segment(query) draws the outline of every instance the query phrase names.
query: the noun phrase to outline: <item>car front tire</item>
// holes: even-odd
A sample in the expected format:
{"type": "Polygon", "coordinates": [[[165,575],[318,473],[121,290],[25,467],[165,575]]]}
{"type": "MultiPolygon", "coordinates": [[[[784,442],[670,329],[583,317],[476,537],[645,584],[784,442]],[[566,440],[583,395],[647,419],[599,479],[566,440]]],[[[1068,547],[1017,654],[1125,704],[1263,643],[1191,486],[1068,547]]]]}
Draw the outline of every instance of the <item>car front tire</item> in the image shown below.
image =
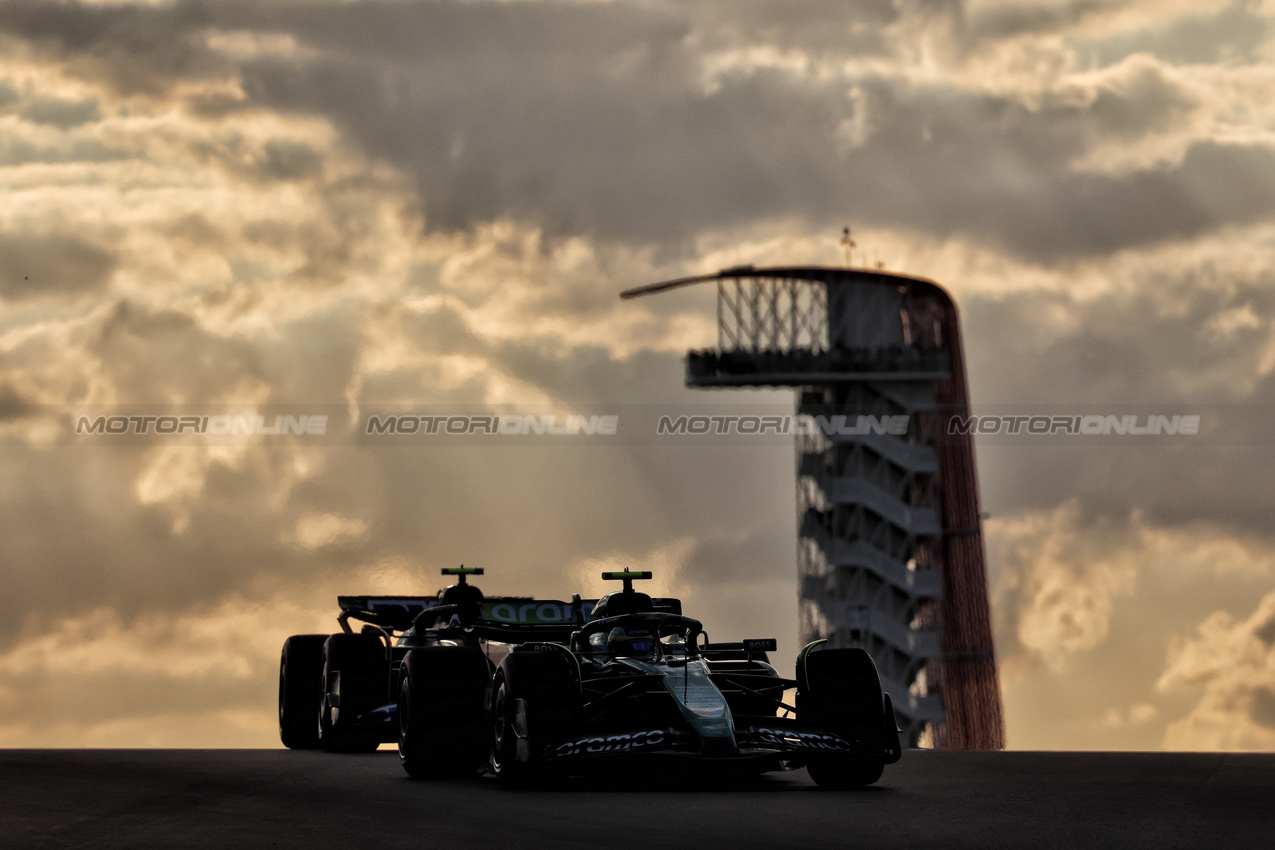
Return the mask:
{"type": "Polygon", "coordinates": [[[813,649],[809,646],[798,658],[797,720],[805,725],[827,730],[854,744],[859,752],[812,756],[807,763],[808,774],[820,787],[841,789],[870,785],[880,779],[888,753],[897,748],[897,737],[892,748],[883,733],[887,725],[884,699],[875,663],[866,651],[856,648],[813,649]]]}

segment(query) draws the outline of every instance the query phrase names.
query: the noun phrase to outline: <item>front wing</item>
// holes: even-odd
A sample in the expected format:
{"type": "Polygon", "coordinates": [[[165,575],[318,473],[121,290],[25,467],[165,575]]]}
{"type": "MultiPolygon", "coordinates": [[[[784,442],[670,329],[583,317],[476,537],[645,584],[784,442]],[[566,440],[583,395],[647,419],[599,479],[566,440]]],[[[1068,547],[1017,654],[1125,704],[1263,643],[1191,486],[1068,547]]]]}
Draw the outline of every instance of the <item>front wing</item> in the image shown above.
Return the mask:
{"type": "Polygon", "coordinates": [[[810,727],[788,718],[752,718],[736,725],[735,733],[737,751],[728,755],[703,753],[697,734],[690,730],[669,727],[575,734],[548,746],[543,753],[545,761],[561,763],[584,760],[637,756],[659,756],[678,757],[717,762],[768,760],[782,760],[800,763],[810,758],[853,757],[890,762],[897,760],[899,751],[865,745],[862,741],[825,730],[810,727]]]}

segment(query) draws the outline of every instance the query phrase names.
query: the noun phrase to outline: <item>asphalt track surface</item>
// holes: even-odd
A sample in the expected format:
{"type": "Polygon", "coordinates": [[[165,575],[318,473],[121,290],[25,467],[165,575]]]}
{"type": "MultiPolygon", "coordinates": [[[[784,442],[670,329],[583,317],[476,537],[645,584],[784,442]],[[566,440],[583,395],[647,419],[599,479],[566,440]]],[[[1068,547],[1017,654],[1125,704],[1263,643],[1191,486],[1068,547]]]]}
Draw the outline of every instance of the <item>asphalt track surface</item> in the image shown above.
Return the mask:
{"type": "Polygon", "coordinates": [[[827,792],[813,785],[804,770],[739,781],[678,779],[666,781],[574,780],[552,790],[506,791],[490,778],[448,782],[412,781],[402,772],[392,750],[363,756],[272,750],[0,750],[0,848],[72,847],[529,848],[839,848],[843,847],[1214,848],[1275,848],[1275,755],[1127,753],[971,753],[910,751],[873,788],[827,792]]]}

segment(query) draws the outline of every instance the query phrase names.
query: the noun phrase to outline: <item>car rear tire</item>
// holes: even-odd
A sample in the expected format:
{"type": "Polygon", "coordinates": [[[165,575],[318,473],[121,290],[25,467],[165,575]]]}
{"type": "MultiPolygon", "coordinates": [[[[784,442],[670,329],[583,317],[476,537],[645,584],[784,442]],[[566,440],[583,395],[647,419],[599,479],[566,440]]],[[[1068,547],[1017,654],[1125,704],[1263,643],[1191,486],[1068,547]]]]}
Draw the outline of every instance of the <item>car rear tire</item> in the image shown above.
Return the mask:
{"type": "Polygon", "coordinates": [[[323,747],[331,752],[373,752],[380,744],[380,730],[363,728],[354,725],[354,720],[360,715],[387,703],[389,667],[384,643],[378,636],[369,634],[335,634],[328,637],[324,645],[321,701],[318,714],[318,734],[323,747]]]}
{"type": "Polygon", "coordinates": [[[291,749],[314,749],[321,746],[316,721],[323,690],[323,648],[327,635],[293,635],[284,642],[281,654],[278,703],[280,737],[284,746],[291,749]]]}
{"type": "Polygon", "coordinates": [[[809,646],[798,658],[797,719],[801,724],[830,731],[854,745],[857,753],[812,756],[807,763],[807,769],[812,779],[821,787],[838,788],[858,787],[874,783],[882,776],[888,749],[884,732],[887,721],[879,676],[871,656],[860,648],[820,649],[812,651],[809,646]]]}
{"type": "Polygon", "coordinates": [[[452,776],[477,775],[484,765],[487,757],[484,729],[484,702],[491,671],[484,655],[466,647],[421,647],[410,650],[403,663],[398,694],[398,751],[402,767],[412,778],[434,778],[452,776]]]}

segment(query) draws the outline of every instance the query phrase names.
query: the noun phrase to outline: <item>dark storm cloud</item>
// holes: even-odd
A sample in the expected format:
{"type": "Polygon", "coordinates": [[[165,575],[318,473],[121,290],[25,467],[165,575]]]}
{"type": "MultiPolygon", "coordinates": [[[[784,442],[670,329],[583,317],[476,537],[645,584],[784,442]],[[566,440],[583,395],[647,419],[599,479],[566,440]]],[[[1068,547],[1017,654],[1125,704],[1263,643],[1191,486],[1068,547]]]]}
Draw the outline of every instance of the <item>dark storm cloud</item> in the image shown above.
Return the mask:
{"type": "Polygon", "coordinates": [[[1184,527],[1199,521],[1273,540],[1270,520],[1275,504],[1264,464],[1254,463],[1254,455],[1266,452],[1275,428],[1275,378],[1261,374],[1262,360],[1275,320],[1275,279],[1265,272],[1218,287],[1190,272],[1149,277],[1136,287],[1086,300],[1064,293],[1030,292],[999,298],[965,298],[963,307],[974,407],[988,413],[1001,404],[1062,414],[1075,407],[1140,403],[1179,413],[1200,409],[1212,427],[1227,435],[1226,445],[1203,445],[1185,440],[1165,446],[1021,446],[980,448],[985,505],[995,515],[1050,509],[1075,498],[1087,524],[1105,516],[1126,519],[1138,509],[1152,525],[1184,527]],[[1245,316],[1235,328],[1218,327],[1227,316],[1245,316]],[[1053,324],[1056,316],[1067,316],[1064,324],[1053,324]]]}
{"type": "MultiPolygon", "coordinates": [[[[1101,643],[1108,625],[1111,598],[1128,593],[1124,585],[1134,574],[1105,562],[1129,544],[1131,525],[1128,515],[1083,515],[1063,509],[1063,517],[1051,516],[1052,527],[1036,529],[1034,534],[1016,536],[1012,530],[988,535],[989,588],[992,594],[997,650],[1003,659],[1035,651],[1052,656],[1055,664],[1063,655],[1101,643]],[[1024,620],[1032,620],[1031,625],[1049,630],[1051,641],[1022,635],[1024,620]]],[[[1043,510],[1054,510],[1059,506],[1051,504],[1043,510]]]]}
{"type": "Polygon", "coordinates": [[[121,160],[130,157],[127,152],[111,147],[96,139],[88,138],[71,139],[68,143],[53,145],[36,144],[21,138],[11,136],[0,140],[0,166],[20,166],[30,164],[102,163],[121,160]]]}
{"type": "Polygon", "coordinates": [[[1077,2],[1014,4],[998,4],[980,8],[962,19],[966,22],[961,32],[969,48],[974,48],[986,41],[1000,40],[1027,35],[1050,34],[1065,30],[1086,19],[1103,12],[1110,12],[1124,5],[1106,0],[1077,0],[1077,2]]]}
{"type": "Polygon", "coordinates": [[[27,41],[88,78],[105,80],[123,93],[163,94],[179,80],[223,75],[231,68],[215,53],[208,50],[198,36],[211,21],[206,5],[199,2],[182,2],[166,6],[149,7],[120,4],[103,5],[33,0],[10,0],[0,6],[0,31],[27,41]]]}
{"type": "MultiPolygon", "coordinates": [[[[761,582],[790,579],[789,565],[795,543],[791,487],[774,487],[772,482],[790,478],[792,449],[780,444],[751,449],[626,447],[621,449],[556,450],[480,449],[377,449],[373,466],[327,477],[333,484],[375,476],[378,551],[494,565],[496,577],[506,570],[519,582],[536,573],[551,587],[565,566],[580,559],[639,553],[689,539],[681,579],[693,583],[729,582],[741,588],[761,582]],[[518,562],[501,567],[511,551],[519,551],[518,562]],[[498,474],[475,476],[471,471],[479,465],[498,474]]],[[[628,416],[623,405],[651,401],[712,403],[702,392],[680,389],[684,367],[679,354],[645,352],[623,359],[594,346],[566,346],[555,340],[492,341],[473,331],[460,313],[446,308],[418,314],[391,307],[369,326],[409,340],[422,352],[481,358],[495,373],[520,381],[567,403],[615,402],[622,419],[628,416]]],[[[409,399],[469,404],[485,395],[484,377],[442,390],[429,370],[413,365],[367,378],[360,396],[366,402],[409,399]]],[[[788,403],[788,393],[764,394],[769,401],[788,403]]],[[[782,620],[789,610],[780,606],[774,615],[782,620]]]]}
{"type": "MultiPolygon", "coordinates": [[[[476,333],[461,312],[447,305],[421,313],[390,305],[376,310],[373,326],[377,334],[390,334],[409,341],[415,350],[433,356],[457,355],[482,360],[497,374],[514,378],[544,391],[551,397],[571,402],[605,398],[608,389],[623,385],[627,396],[635,388],[624,379],[634,377],[635,364],[618,360],[606,350],[589,346],[565,346],[555,338],[530,338],[513,341],[488,339],[476,333]]],[[[371,403],[411,400],[426,402],[462,402],[484,397],[490,371],[474,376],[472,383],[440,390],[441,376],[422,369],[411,360],[404,368],[374,374],[364,381],[362,399],[371,403]]]]}
{"type": "Polygon", "coordinates": [[[442,227],[465,227],[510,214],[562,234],[585,232],[613,239],[665,240],[768,217],[796,216],[809,219],[847,214],[943,236],[965,234],[1038,260],[1081,255],[1206,232],[1226,224],[1268,217],[1275,209],[1270,177],[1274,157],[1268,149],[1206,144],[1191,149],[1182,165],[1115,176],[1076,173],[1069,166],[1094,141],[1135,139],[1181,121],[1191,107],[1188,96],[1148,70],[1129,92],[1104,91],[1086,108],[1056,102],[1034,111],[1012,100],[934,89],[915,94],[883,82],[866,84],[869,94],[856,108],[840,85],[798,85],[774,71],[725,80],[713,94],[697,94],[661,75],[637,75],[580,89],[575,80],[598,77],[586,67],[560,81],[535,73],[502,79],[497,86],[470,79],[465,96],[423,83],[391,83],[383,68],[329,64],[305,69],[262,63],[246,70],[250,92],[272,106],[300,108],[331,115],[368,149],[416,173],[429,222],[442,227]],[[843,154],[835,142],[841,122],[854,120],[856,109],[866,109],[871,136],[863,147],[843,154]],[[750,115],[783,115],[780,121],[752,121],[750,115]]]}
{"type": "Polygon", "coordinates": [[[1055,261],[1201,235],[1227,225],[1268,219],[1275,211],[1275,151],[1263,146],[1198,142],[1190,146],[1181,164],[1114,174],[1085,173],[1070,166],[1096,141],[1133,140],[1183,121],[1192,99],[1148,69],[1136,75],[1131,91],[1103,90],[1090,106],[1078,107],[1057,99],[1033,110],[1013,99],[931,90],[904,98],[892,87],[876,87],[867,113],[880,116],[871,143],[848,157],[853,174],[844,188],[847,197],[870,200],[871,218],[944,237],[965,236],[1033,261],[1055,261]]]}
{"type": "Polygon", "coordinates": [[[317,312],[289,322],[279,336],[258,346],[258,361],[268,378],[275,400],[289,402],[322,403],[339,403],[345,400],[345,392],[357,367],[359,357],[366,339],[359,325],[360,315],[351,316],[346,305],[338,305],[330,310],[317,312]]]}
{"type": "MultiPolygon", "coordinates": [[[[771,486],[791,471],[791,448],[773,445],[757,451],[533,448],[325,447],[320,455],[300,456],[287,447],[252,447],[243,454],[88,445],[60,453],[0,450],[0,539],[5,540],[6,592],[0,599],[0,644],[11,646],[50,618],[82,616],[101,606],[112,609],[126,630],[155,610],[175,616],[263,581],[283,589],[324,580],[388,557],[416,564],[484,563],[500,588],[545,595],[575,591],[566,568],[583,558],[629,557],[687,540],[686,581],[732,579],[742,587],[774,577],[788,581],[793,538],[790,489],[771,486]],[[348,519],[366,530],[350,539],[308,549],[292,532],[308,517],[330,514],[348,519]]],[[[271,339],[250,341],[214,334],[181,311],[123,302],[76,336],[118,398],[137,403],[176,401],[233,404],[265,389],[269,403],[340,403],[370,334],[390,333],[428,354],[461,354],[486,361],[491,372],[507,374],[570,402],[603,399],[667,398],[681,380],[680,357],[647,353],[624,361],[595,348],[497,342],[476,334],[452,310],[410,315],[395,304],[387,314],[347,305],[274,327],[271,339]]],[[[359,398],[475,404],[486,392],[484,381],[441,390],[441,377],[413,363],[365,382],[359,398]]],[[[198,222],[186,221],[197,239],[206,235],[198,222]]],[[[425,577],[422,592],[433,592],[436,580],[425,577]]]]}
{"type": "Polygon", "coordinates": [[[237,177],[257,183],[302,181],[320,176],[324,161],[323,155],[305,142],[284,138],[273,138],[256,145],[239,135],[231,133],[218,137],[203,137],[190,141],[189,146],[190,153],[202,164],[224,169],[237,177]]]}
{"type": "Polygon", "coordinates": [[[1095,138],[1133,141],[1157,132],[1172,131],[1180,127],[1199,104],[1198,96],[1187,91],[1181,83],[1168,79],[1159,67],[1147,62],[1131,65],[1131,72],[1118,82],[1118,89],[1100,88],[1085,110],[1073,109],[1067,116],[1071,123],[1081,125],[1087,120],[1092,122],[1095,138]]]}
{"type": "MultiPolygon", "coordinates": [[[[941,236],[965,235],[1041,262],[1203,234],[1222,226],[1268,218],[1275,210],[1272,152],[1268,148],[1202,143],[1191,148],[1181,164],[1112,175],[1077,172],[1071,164],[1101,142],[1128,142],[1181,125],[1194,107],[1194,97],[1147,64],[1080,105],[1058,96],[1035,108],[1008,96],[991,96],[939,86],[915,88],[880,79],[861,80],[862,100],[851,100],[848,81],[811,81],[769,69],[722,76],[711,91],[701,88],[700,56],[677,21],[627,10],[615,33],[568,53],[561,41],[576,39],[611,13],[592,8],[596,21],[577,17],[576,11],[519,4],[517,13],[484,6],[482,26],[468,19],[469,9],[452,8],[435,29],[436,6],[416,8],[410,20],[386,6],[360,24],[352,44],[311,64],[264,60],[245,68],[245,86],[254,99],[271,107],[327,114],[368,149],[415,174],[430,224],[461,229],[504,215],[521,218],[557,234],[583,233],[637,241],[668,241],[753,220],[789,216],[810,220],[849,215],[941,236]],[[866,121],[868,141],[849,151],[838,136],[854,120],[866,121]],[[396,34],[374,52],[359,48],[397,16],[396,34]],[[420,32],[416,54],[400,59],[397,44],[405,32],[420,32]],[[520,50],[501,49],[523,30],[533,35],[520,50]]],[[[295,31],[324,48],[327,30],[320,16],[295,31]]]]}
{"type": "Polygon", "coordinates": [[[224,250],[228,243],[226,235],[205,216],[198,213],[191,213],[175,220],[165,226],[165,235],[190,247],[195,248],[206,246],[224,250]]]}
{"type": "Polygon", "coordinates": [[[1250,713],[1255,722],[1268,728],[1275,729],[1275,689],[1268,687],[1260,687],[1253,691],[1250,713]]]}
{"type": "MultiPolygon", "coordinates": [[[[371,333],[410,340],[414,350],[433,356],[459,355],[483,361],[491,370],[475,376],[472,383],[440,389],[442,382],[432,371],[424,371],[410,358],[404,367],[368,376],[363,383],[361,399],[371,404],[403,401],[471,403],[486,396],[487,383],[493,374],[518,381],[541,391],[545,396],[566,403],[612,402],[617,404],[690,403],[711,401],[702,391],[684,389],[684,359],[682,354],[642,350],[622,358],[601,345],[568,345],[556,336],[528,334],[517,339],[492,339],[475,332],[461,312],[445,305],[426,312],[414,312],[394,305],[380,308],[369,326],[371,333]]],[[[753,391],[749,396],[768,403],[789,404],[788,392],[753,391]]],[[[568,310],[565,314],[580,322],[590,320],[568,310]]],[[[614,320],[614,316],[596,316],[595,320],[604,324],[614,320]]],[[[608,300],[615,300],[614,292],[606,292],[608,300]]]]}
{"type": "MultiPolygon", "coordinates": [[[[5,422],[23,418],[34,412],[35,407],[10,381],[0,379],[0,422],[5,422]]],[[[3,365],[3,360],[0,360],[0,365],[3,365]]]]}
{"type": "Polygon", "coordinates": [[[77,296],[101,290],[105,287],[117,263],[115,255],[102,247],[74,236],[59,233],[43,234],[12,232],[0,234],[0,298],[11,301],[51,297],[77,296]]]}
{"type": "Polygon", "coordinates": [[[505,343],[495,348],[493,360],[506,374],[539,387],[552,397],[567,401],[605,399],[631,403],[673,397],[683,377],[682,358],[674,354],[646,352],[621,360],[600,346],[576,346],[567,351],[547,340],[542,343],[530,342],[505,343]]]}
{"type": "MultiPolygon", "coordinates": [[[[706,58],[731,48],[799,46],[820,17],[796,13],[790,20],[763,5],[743,5],[734,16],[678,7],[547,3],[360,3],[174,6],[156,11],[127,10],[128,32],[115,23],[97,29],[84,22],[103,11],[20,3],[6,18],[9,31],[104,61],[141,54],[140,68],[160,68],[165,79],[187,72],[166,60],[169,41],[184,43],[205,27],[289,34],[311,50],[305,58],[257,57],[238,69],[250,105],[326,116],[361,148],[404,169],[414,179],[429,227],[458,231],[500,218],[516,218],[556,236],[582,234],[635,243],[684,244],[702,232],[790,217],[820,226],[849,217],[941,237],[964,236],[1041,263],[1207,234],[1225,226],[1269,219],[1275,211],[1275,155],[1266,147],[1200,141],[1178,163],[1118,173],[1078,172],[1073,164],[1104,143],[1128,144],[1181,127],[1196,99],[1148,62],[1081,99],[1046,95],[1042,104],[942,85],[918,86],[894,80],[803,74],[769,68],[725,70],[708,79],[706,58]]],[[[825,21],[826,31],[856,34],[835,56],[847,60],[900,48],[897,42],[860,46],[854,39],[909,38],[894,9],[877,4],[825,21]]],[[[297,151],[275,151],[265,171],[287,177],[315,166],[297,151]]],[[[1006,32],[1045,25],[1020,9],[976,25],[1006,32]]],[[[1064,22],[1090,13],[1083,3],[1047,13],[1064,22]]],[[[808,56],[834,56],[835,40],[816,41],[808,56]]]]}
{"type": "MultiPolygon", "coordinates": [[[[296,466],[306,460],[287,445],[238,453],[193,447],[137,449],[98,443],[63,452],[43,453],[15,447],[0,449],[0,539],[5,540],[5,593],[0,596],[0,644],[9,645],[25,632],[58,617],[76,617],[103,606],[117,612],[125,626],[149,611],[180,611],[243,589],[257,577],[284,576],[296,581],[314,580],[362,562],[362,554],[345,545],[307,550],[291,541],[299,520],[314,512],[337,512],[357,519],[367,513],[365,477],[357,462],[336,463],[338,478],[328,483],[309,482],[296,466]]],[[[69,370],[95,363],[97,389],[105,387],[123,404],[242,404],[265,391],[265,400],[299,405],[339,401],[358,355],[358,315],[339,310],[273,326],[273,339],[260,343],[210,332],[184,311],[122,302],[73,333],[62,355],[69,370]]],[[[86,384],[79,383],[66,402],[83,403],[86,384]]],[[[21,348],[8,354],[6,366],[25,356],[21,348]]]]}
{"type": "MultiPolygon", "coordinates": [[[[1199,703],[1190,713],[1169,727],[1166,744],[1180,746],[1202,740],[1223,748],[1268,749],[1275,722],[1275,680],[1272,676],[1272,662],[1275,658],[1270,646],[1262,637],[1275,619],[1275,593],[1266,592],[1249,618],[1239,621],[1225,611],[1217,611],[1200,624],[1194,634],[1174,642],[1170,652],[1169,663],[1156,687],[1163,693],[1187,691],[1199,696],[1199,703]]],[[[1268,581],[1253,596],[1269,588],[1268,581]]]]}
{"type": "Polygon", "coordinates": [[[121,398],[154,403],[225,398],[246,379],[264,380],[268,377],[260,366],[256,347],[239,339],[218,337],[203,330],[192,315],[176,310],[153,310],[135,303],[120,300],[87,340],[86,349],[104,365],[111,384],[120,394],[121,398]]]}
{"type": "Polygon", "coordinates": [[[1172,17],[1144,29],[1096,38],[1078,39],[1076,46],[1080,55],[1103,65],[1114,63],[1135,53],[1147,53],[1176,64],[1252,63],[1261,61],[1263,45],[1271,32],[1269,19],[1262,16],[1260,0],[1236,0],[1231,5],[1216,13],[1172,17]]]}
{"type": "Polygon", "coordinates": [[[773,580],[777,574],[776,565],[789,563],[794,555],[795,531],[791,534],[784,533],[787,529],[768,527],[759,529],[742,529],[733,535],[710,535],[698,540],[688,556],[688,561],[693,567],[695,580],[711,584],[773,580]]]}
{"type": "Polygon", "coordinates": [[[24,107],[20,113],[21,117],[34,123],[48,125],[64,129],[68,129],[98,120],[100,116],[97,100],[93,99],[77,101],[58,98],[36,98],[24,107]]]}
{"type": "MultiPolygon", "coordinates": [[[[186,528],[175,534],[163,504],[138,505],[132,489],[144,457],[123,449],[5,459],[4,471],[9,480],[42,481],[38,493],[5,493],[6,593],[0,604],[0,643],[7,644],[51,618],[80,615],[106,605],[126,624],[149,611],[181,612],[268,579],[280,588],[301,587],[388,556],[423,565],[470,563],[486,565],[492,586],[545,595],[575,591],[565,568],[582,558],[641,552],[690,536],[710,539],[709,551],[687,558],[685,581],[724,579],[746,584],[769,574],[788,580],[791,546],[769,546],[733,556],[713,551],[712,539],[730,539],[738,523],[758,536],[792,540],[791,493],[772,484],[791,469],[791,450],[781,446],[762,456],[724,452],[521,449],[434,449],[414,447],[325,450],[323,472],[282,491],[277,482],[288,480],[291,456],[279,450],[255,450],[238,462],[213,463],[186,528]],[[347,545],[306,550],[280,539],[302,517],[318,512],[355,518],[367,524],[367,534],[347,545]],[[61,521],[52,504],[76,516],[76,534],[58,534],[61,521]],[[740,497],[749,493],[774,495],[769,499],[740,497]]],[[[438,580],[425,575],[421,590],[432,593],[438,580]]],[[[774,612],[784,620],[791,608],[774,612]]]]}
{"type": "MultiPolygon", "coordinates": [[[[178,610],[238,589],[267,563],[284,570],[294,561],[277,541],[279,527],[289,516],[271,504],[272,482],[286,474],[287,458],[267,452],[236,469],[232,464],[214,464],[199,508],[182,535],[176,534],[163,505],[140,505],[133,486],[146,459],[141,451],[106,447],[48,455],[7,449],[0,456],[6,482],[23,482],[0,489],[4,510],[0,522],[5,541],[5,594],[0,600],[0,645],[9,647],[23,634],[40,634],[59,618],[80,616],[98,607],[110,607],[126,622],[149,610],[178,610]]],[[[331,566],[320,552],[308,562],[316,574],[331,566]]]]}
{"type": "Polygon", "coordinates": [[[171,309],[155,309],[122,300],[92,330],[84,332],[84,350],[102,364],[102,375],[123,403],[249,403],[251,394],[260,403],[340,403],[356,365],[363,339],[359,326],[361,314],[338,307],[274,325],[272,339],[252,340],[210,332],[189,313],[171,309]]]}
{"type": "Polygon", "coordinates": [[[1275,312],[1275,275],[1261,270],[1246,275],[1204,267],[1175,271],[1158,270],[1136,271],[1109,292],[1090,297],[1067,291],[1027,291],[1004,295],[973,295],[962,298],[963,332],[970,354],[970,375],[977,401],[985,403],[1216,403],[1265,401],[1266,390],[1253,390],[1275,312]],[[1234,328],[1223,330],[1227,316],[1245,315],[1234,328]],[[1032,363],[1031,369],[1003,368],[1004,363],[1032,363]]]}
{"type": "Polygon", "coordinates": [[[377,478],[381,494],[377,544],[382,551],[415,552],[415,559],[493,564],[491,582],[517,582],[533,589],[541,575],[544,587],[563,586],[564,568],[582,558],[602,558],[615,553],[637,554],[685,538],[709,541],[689,553],[682,578],[690,582],[727,580],[746,583],[766,574],[788,580],[795,539],[791,510],[775,510],[791,503],[791,492],[773,487],[774,478],[791,470],[791,450],[781,446],[764,455],[710,451],[504,449],[434,452],[395,450],[377,452],[369,472],[377,478]],[[733,539],[739,527],[749,527],[754,534],[792,542],[792,547],[768,546],[729,562],[713,541],[733,539]],[[501,470],[498,476],[475,477],[471,471],[476,461],[501,470]]]}
{"type": "Polygon", "coordinates": [[[889,54],[892,45],[886,28],[900,22],[907,10],[923,5],[905,0],[862,0],[850,3],[781,4],[768,0],[711,0],[679,5],[678,12],[692,21],[696,33],[707,47],[732,47],[744,44],[764,44],[783,50],[798,50],[816,57],[875,56],[889,54]]]}
{"type": "Polygon", "coordinates": [[[321,155],[311,147],[303,143],[280,140],[271,140],[265,144],[263,154],[255,164],[259,174],[264,179],[272,181],[293,181],[314,176],[320,171],[323,161],[321,155]]]}
{"type": "Polygon", "coordinates": [[[520,69],[493,51],[475,45],[474,60],[455,58],[406,74],[364,64],[324,63],[308,68],[262,63],[245,70],[245,85],[255,98],[275,108],[295,108],[327,114],[368,150],[402,166],[415,176],[430,226],[460,230],[509,215],[561,235],[584,233],[639,240],[672,238],[706,224],[724,224],[783,211],[783,199],[801,190],[793,181],[814,182],[813,151],[793,151],[772,128],[747,121],[748,112],[781,108],[790,120],[811,126],[816,137],[830,130],[822,105],[784,86],[757,86],[765,91],[732,92],[699,105],[670,94],[665,52],[676,66],[686,62],[671,49],[654,49],[638,70],[615,81],[607,79],[599,56],[592,62],[535,54],[520,69]]]}

